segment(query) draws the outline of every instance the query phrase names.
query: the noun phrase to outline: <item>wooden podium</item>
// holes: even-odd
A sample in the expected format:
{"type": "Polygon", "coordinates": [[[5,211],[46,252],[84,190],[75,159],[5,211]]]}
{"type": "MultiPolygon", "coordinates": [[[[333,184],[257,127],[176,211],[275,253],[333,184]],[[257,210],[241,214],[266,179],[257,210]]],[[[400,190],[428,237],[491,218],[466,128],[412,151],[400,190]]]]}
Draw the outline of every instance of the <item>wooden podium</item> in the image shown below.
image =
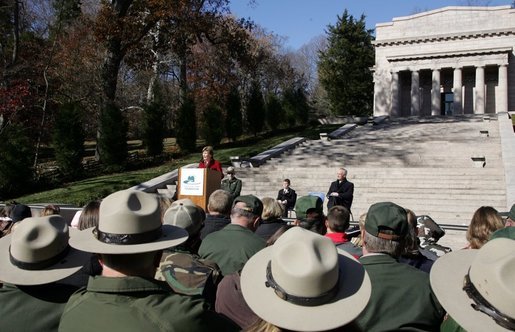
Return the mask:
{"type": "Polygon", "coordinates": [[[178,175],[177,190],[179,199],[187,198],[193,201],[197,205],[203,208],[207,212],[208,199],[212,192],[213,192],[221,187],[221,173],[214,170],[203,168],[180,168],[178,175]]]}

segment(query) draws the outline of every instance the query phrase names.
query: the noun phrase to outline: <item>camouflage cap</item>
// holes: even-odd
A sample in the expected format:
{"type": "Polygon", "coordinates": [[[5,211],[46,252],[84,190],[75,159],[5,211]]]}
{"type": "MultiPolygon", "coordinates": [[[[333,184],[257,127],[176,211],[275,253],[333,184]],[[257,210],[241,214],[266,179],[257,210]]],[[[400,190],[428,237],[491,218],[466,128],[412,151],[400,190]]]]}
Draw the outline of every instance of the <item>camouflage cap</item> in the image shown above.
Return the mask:
{"type": "Polygon", "coordinates": [[[323,202],[321,198],[317,196],[313,196],[309,195],[310,196],[303,196],[297,199],[294,210],[295,210],[296,218],[299,219],[306,219],[308,210],[314,210],[322,214],[323,206],[323,202]]]}
{"type": "Polygon", "coordinates": [[[255,215],[261,216],[263,209],[263,205],[261,200],[255,196],[253,195],[242,195],[244,196],[239,196],[235,198],[233,204],[233,208],[236,203],[241,202],[245,203],[247,207],[247,208],[243,209],[251,212],[255,215]]]}
{"type": "Polygon", "coordinates": [[[493,232],[490,236],[490,240],[497,238],[506,238],[510,239],[515,240],[515,227],[506,227],[493,232]]]}
{"type": "Polygon", "coordinates": [[[388,240],[399,241],[407,234],[408,230],[407,213],[405,209],[391,202],[381,202],[372,205],[368,210],[365,222],[365,230],[370,234],[376,237],[388,240]]]}
{"type": "Polygon", "coordinates": [[[205,213],[202,208],[194,204],[187,202],[183,202],[175,201],[166,211],[163,217],[164,224],[174,225],[182,228],[186,230],[190,236],[198,233],[204,224],[205,217],[205,213]]]}
{"type": "Polygon", "coordinates": [[[508,218],[515,221],[515,204],[513,204],[508,214],[508,218]]]}

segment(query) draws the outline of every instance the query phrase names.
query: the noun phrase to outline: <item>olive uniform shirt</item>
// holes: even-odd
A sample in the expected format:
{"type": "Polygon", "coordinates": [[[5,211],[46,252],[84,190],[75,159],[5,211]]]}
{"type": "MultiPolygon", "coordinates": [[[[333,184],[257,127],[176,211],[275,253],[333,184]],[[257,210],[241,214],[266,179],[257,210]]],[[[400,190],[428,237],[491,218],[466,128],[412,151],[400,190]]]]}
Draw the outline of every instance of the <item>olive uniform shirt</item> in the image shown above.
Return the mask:
{"type": "Polygon", "coordinates": [[[108,331],[112,332],[147,331],[238,331],[238,326],[226,318],[208,309],[207,303],[199,297],[181,295],[173,293],[166,283],[158,280],[138,277],[130,277],[116,278],[97,276],[89,279],[87,287],[80,290],[73,295],[66,306],[59,327],[59,331],[108,331]]]}
{"type": "Polygon", "coordinates": [[[0,318],[1,316],[0,330],[5,331],[57,331],[62,313],[69,298],[78,288],[70,285],[54,283],[32,286],[17,286],[5,283],[0,289],[0,318]]]}
{"type": "Polygon", "coordinates": [[[210,234],[203,240],[199,250],[199,254],[202,258],[211,260],[218,264],[224,276],[241,270],[249,258],[266,246],[266,242],[259,236],[245,227],[234,224],[230,224],[220,230],[210,234]]]}
{"type": "Polygon", "coordinates": [[[372,289],[370,300],[363,312],[356,318],[356,322],[361,330],[369,332],[380,331],[438,331],[445,313],[431,289],[428,274],[406,264],[400,263],[391,256],[384,254],[372,254],[363,256],[359,259],[370,277],[372,289]]]}

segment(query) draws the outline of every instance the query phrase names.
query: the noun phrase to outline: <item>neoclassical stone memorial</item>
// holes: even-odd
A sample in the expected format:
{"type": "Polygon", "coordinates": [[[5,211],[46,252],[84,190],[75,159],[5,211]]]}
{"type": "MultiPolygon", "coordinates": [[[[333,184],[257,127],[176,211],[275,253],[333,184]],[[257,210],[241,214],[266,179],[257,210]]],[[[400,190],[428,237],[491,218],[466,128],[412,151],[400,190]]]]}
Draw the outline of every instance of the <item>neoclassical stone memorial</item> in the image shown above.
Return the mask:
{"type": "Polygon", "coordinates": [[[497,6],[495,7],[446,7],[409,16],[393,18],[391,22],[377,24],[376,28],[374,77],[374,115],[406,116],[415,115],[426,116],[437,115],[487,114],[515,111],[515,10],[509,6],[497,6]]]}

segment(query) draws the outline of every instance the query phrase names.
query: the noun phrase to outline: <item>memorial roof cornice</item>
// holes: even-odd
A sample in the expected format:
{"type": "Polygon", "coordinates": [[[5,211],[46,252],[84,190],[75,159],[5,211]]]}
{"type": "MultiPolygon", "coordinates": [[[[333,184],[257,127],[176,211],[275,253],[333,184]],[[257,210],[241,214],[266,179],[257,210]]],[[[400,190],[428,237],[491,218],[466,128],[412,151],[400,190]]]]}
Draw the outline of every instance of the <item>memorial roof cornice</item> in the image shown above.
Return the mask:
{"type": "Polygon", "coordinates": [[[488,30],[474,31],[463,33],[437,34],[435,35],[417,36],[401,38],[394,38],[390,39],[376,40],[372,41],[372,44],[376,47],[380,47],[396,45],[416,44],[423,43],[428,43],[433,42],[454,40],[475,39],[499,36],[506,36],[515,35],[515,28],[508,28],[506,29],[496,29],[488,30]]]}
{"type": "Polygon", "coordinates": [[[443,58],[469,56],[485,55],[492,54],[505,54],[513,51],[513,47],[499,47],[497,48],[490,48],[467,50],[463,50],[447,51],[426,53],[408,54],[391,56],[387,56],[386,59],[389,61],[418,60],[420,59],[443,58]]]}

